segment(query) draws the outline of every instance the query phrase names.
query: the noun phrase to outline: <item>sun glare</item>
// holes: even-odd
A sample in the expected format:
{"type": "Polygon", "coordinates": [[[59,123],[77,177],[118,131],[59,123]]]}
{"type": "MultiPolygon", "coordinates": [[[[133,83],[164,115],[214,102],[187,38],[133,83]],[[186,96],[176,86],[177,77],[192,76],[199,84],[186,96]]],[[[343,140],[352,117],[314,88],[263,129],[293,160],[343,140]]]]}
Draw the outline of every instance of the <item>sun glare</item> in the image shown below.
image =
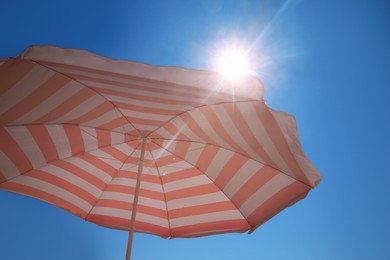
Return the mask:
{"type": "Polygon", "coordinates": [[[245,52],[233,48],[231,49],[227,49],[222,52],[219,56],[216,63],[216,70],[222,73],[226,79],[234,80],[237,79],[246,74],[249,74],[250,70],[250,65],[249,60],[245,52]]]}

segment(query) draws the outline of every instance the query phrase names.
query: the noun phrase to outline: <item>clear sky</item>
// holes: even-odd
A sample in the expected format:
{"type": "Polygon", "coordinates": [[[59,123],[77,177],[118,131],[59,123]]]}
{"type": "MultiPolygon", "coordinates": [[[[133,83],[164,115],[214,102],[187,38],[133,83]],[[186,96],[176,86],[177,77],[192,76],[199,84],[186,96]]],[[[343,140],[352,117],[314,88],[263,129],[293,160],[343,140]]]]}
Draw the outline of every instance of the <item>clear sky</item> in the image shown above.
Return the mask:
{"type": "MultiPolygon", "coordinates": [[[[101,1],[93,0],[42,1],[0,0],[0,57],[15,57],[31,44],[50,44],[64,47],[85,49],[111,58],[133,60],[155,65],[169,65],[200,69],[211,69],[212,57],[224,45],[233,41],[247,49],[256,64],[255,74],[265,82],[265,100],[271,108],[293,114],[297,120],[302,144],[306,154],[323,175],[323,181],[306,199],[287,209],[266,223],[252,234],[226,234],[194,239],[180,239],[166,240],[151,235],[135,234],[132,256],[134,260],[173,259],[275,260],[348,259],[390,259],[390,173],[387,165],[390,155],[390,105],[390,2],[375,0],[303,0],[281,1],[277,0],[237,1],[101,1]]],[[[128,233],[100,227],[82,220],[64,211],[37,200],[0,190],[0,260],[29,259],[37,260],[68,259],[124,259],[128,233]]]]}

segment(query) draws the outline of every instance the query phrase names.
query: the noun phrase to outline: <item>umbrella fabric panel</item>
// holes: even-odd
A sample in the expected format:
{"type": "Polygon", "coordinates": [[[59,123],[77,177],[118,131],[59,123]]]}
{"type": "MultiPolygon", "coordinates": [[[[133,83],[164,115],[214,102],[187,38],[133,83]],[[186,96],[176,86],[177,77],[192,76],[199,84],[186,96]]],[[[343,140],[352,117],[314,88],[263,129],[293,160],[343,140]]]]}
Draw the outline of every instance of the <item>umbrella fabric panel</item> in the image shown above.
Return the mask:
{"type": "Polygon", "coordinates": [[[27,125],[25,126],[16,126],[0,127],[0,137],[3,142],[0,142],[1,152],[0,176],[4,181],[10,179],[33,169],[38,169],[46,164],[54,162],[58,160],[69,158],[76,155],[92,151],[96,149],[119,144],[130,138],[122,134],[86,127],[79,127],[72,125],[27,125]]]}
{"type": "Polygon", "coordinates": [[[188,237],[214,234],[224,232],[242,232],[248,230],[250,226],[237,208],[223,192],[204,172],[181,157],[168,151],[165,147],[161,147],[152,140],[148,147],[150,151],[150,157],[154,159],[156,169],[160,175],[163,188],[164,189],[170,228],[170,237],[188,237]]]}
{"type": "MultiPolygon", "coordinates": [[[[270,167],[277,169],[293,178],[313,187],[320,181],[321,177],[308,160],[303,163],[297,159],[297,155],[302,158],[303,153],[296,135],[283,133],[284,124],[279,125],[270,111],[263,102],[253,101],[246,102],[226,103],[207,106],[189,111],[178,116],[151,134],[151,137],[156,139],[179,140],[184,141],[181,143],[171,142],[161,143],[161,147],[165,147],[173,153],[178,153],[185,158],[187,152],[194,154],[198,154],[203,156],[202,164],[208,164],[207,161],[211,162],[213,156],[219,156],[215,151],[211,151],[211,147],[206,148],[210,151],[202,150],[202,144],[210,144],[216,147],[220,147],[236,152],[270,167]],[[200,146],[196,153],[192,152],[190,146],[200,146]],[[196,142],[192,145],[190,142],[196,142]]],[[[290,128],[296,129],[295,123],[290,128]]]]}
{"type": "Polygon", "coordinates": [[[277,213],[301,199],[320,182],[321,176],[305,156],[300,145],[295,122],[292,116],[269,109],[262,100],[262,83],[250,77],[244,77],[240,82],[227,82],[216,73],[169,67],[157,67],[133,62],[115,61],[80,50],[62,49],[50,46],[29,47],[18,59],[9,59],[0,64],[0,188],[28,195],[51,203],[87,220],[106,227],[128,230],[132,213],[138,168],[140,164],[141,147],[145,147],[135,230],[165,237],[192,237],[222,233],[252,231],[277,213]]]}
{"type": "MultiPolygon", "coordinates": [[[[36,46],[28,48],[16,61],[11,59],[8,63],[31,62],[36,64],[30,65],[51,74],[76,83],[84,88],[83,93],[95,94],[94,99],[102,98],[107,103],[101,104],[91,99],[89,105],[92,110],[89,117],[62,119],[71,120],[70,123],[75,123],[102,128],[134,135],[146,135],[160,126],[173,117],[192,108],[210,104],[244,100],[261,100],[263,90],[262,85],[257,79],[247,78],[239,88],[230,82],[227,83],[214,73],[203,71],[192,71],[180,68],[156,67],[138,63],[115,61],[80,50],[62,49],[51,46],[36,46]],[[103,110],[115,106],[115,116],[103,110]]],[[[84,98],[84,103],[75,103],[84,107],[88,106],[86,98],[84,98]]],[[[75,115],[81,113],[73,111],[75,115]]],[[[26,77],[26,81],[31,79],[26,77]]]]}
{"type": "MultiPolygon", "coordinates": [[[[142,176],[136,223],[136,230],[140,232],[152,233],[165,237],[186,237],[219,233],[224,232],[242,232],[250,229],[248,223],[234,205],[208,177],[191,165],[169,153],[152,142],[147,147],[144,172],[142,176]]],[[[128,229],[131,213],[136,176],[135,170],[138,156],[136,151],[121,167],[128,170],[120,170],[109,184],[86,219],[100,225],[114,227],[121,229],[128,229]]]]}
{"type": "MultiPolygon", "coordinates": [[[[97,92],[116,107],[129,122],[144,135],[146,135],[164,124],[176,115],[197,107],[212,104],[224,102],[231,102],[231,95],[222,95],[217,92],[212,92],[191,86],[184,86],[160,81],[140,79],[136,77],[110,73],[98,70],[86,69],[82,67],[41,62],[39,63],[63,74],[97,92]]],[[[240,100],[239,95],[234,98],[240,100]]],[[[115,131],[121,129],[112,129],[115,131]]]]}
{"type": "Polygon", "coordinates": [[[256,77],[245,77],[240,80],[240,88],[230,81],[223,80],[218,73],[206,71],[191,70],[179,67],[173,67],[153,66],[137,62],[114,60],[82,50],[74,49],[63,49],[53,46],[31,46],[24,51],[20,56],[21,59],[33,60],[49,64],[56,64],[65,67],[77,67],[84,71],[89,71],[98,74],[107,75],[122,78],[135,78],[144,82],[152,82],[165,85],[164,89],[166,90],[176,86],[175,91],[179,89],[179,92],[193,94],[196,96],[203,92],[206,96],[231,100],[232,98],[232,87],[235,87],[234,92],[238,100],[244,100],[251,99],[261,100],[263,96],[263,85],[256,77]],[[165,88],[168,84],[169,88],[165,88]]]}
{"type": "Polygon", "coordinates": [[[2,180],[0,184],[1,189],[17,192],[44,200],[63,208],[80,217],[85,217],[92,208],[104,188],[121,166],[134,148],[123,143],[126,139],[124,135],[105,131],[97,131],[89,128],[66,125],[29,125],[31,126],[5,127],[0,129],[0,137],[2,141],[0,145],[2,151],[1,156],[2,165],[0,164],[2,180]],[[70,140],[77,141],[74,146],[70,140]],[[101,139],[97,141],[96,137],[100,135],[101,139]]]}
{"type": "MultiPolygon", "coordinates": [[[[165,149],[175,151],[176,161],[182,160],[194,167],[187,166],[188,172],[184,169],[177,170],[177,161],[174,167],[163,167],[159,170],[166,173],[162,177],[163,180],[186,178],[190,179],[194,171],[205,175],[214,186],[215,190],[210,190],[208,194],[215,194],[212,192],[219,192],[230,201],[248,223],[248,230],[253,229],[264,222],[284,208],[294,203],[305,196],[310,189],[309,186],[273,168],[226,149],[216,147],[212,145],[200,144],[191,144],[187,142],[179,141],[167,141],[160,145],[165,149]],[[187,148],[183,154],[183,146],[187,148]]],[[[206,185],[199,190],[200,194],[207,193],[206,185]]],[[[205,205],[209,204],[212,205],[213,201],[210,196],[209,200],[205,200],[205,205]]],[[[172,214],[170,209],[174,204],[173,200],[168,206],[169,214],[172,214]]],[[[189,190],[182,193],[185,194],[191,194],[189,190]]]]}
{"type": "Polygon", "coordinates": [[[134,130],[123,117],[114,105],[93,90],[88,88],[64,75],[60,74],[32,61],[16,59],[9,59],[0,68],[0,81],[1,87],[0,94],[0,125],[7,125],[36,124],[76,124],[104,129],[114,129],[119,127],[124,132],[130,132],[134,130]]]}

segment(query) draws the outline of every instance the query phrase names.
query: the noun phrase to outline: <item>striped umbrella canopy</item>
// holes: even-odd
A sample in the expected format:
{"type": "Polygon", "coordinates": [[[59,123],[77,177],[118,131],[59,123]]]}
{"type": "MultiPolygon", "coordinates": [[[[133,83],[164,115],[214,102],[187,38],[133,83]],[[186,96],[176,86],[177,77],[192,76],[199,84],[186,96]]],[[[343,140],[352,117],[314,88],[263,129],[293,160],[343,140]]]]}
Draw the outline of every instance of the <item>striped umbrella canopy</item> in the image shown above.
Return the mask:
{"type": "Polygon", "coordinates": [[[81,50],[60,48],[52,46],[31,46],[16,58],[0,60],[0,189],[27,195],[50,203],[86,220],[102,226],[129,231],[129,243],[126,259],[130,258],[133,231],[157,235],[165,238],[194,237],[230,232],[251,232],[280,211],[301,199],[320,182],[321,176],[305,156],[301,148],[294,118],[287,114],[269,109],[263,100],[263,85],[257,78],[246,76],[231,82],[218,73],[185,69],[178,67],[158,67],[135,62],[113,60],[81,50]]]}

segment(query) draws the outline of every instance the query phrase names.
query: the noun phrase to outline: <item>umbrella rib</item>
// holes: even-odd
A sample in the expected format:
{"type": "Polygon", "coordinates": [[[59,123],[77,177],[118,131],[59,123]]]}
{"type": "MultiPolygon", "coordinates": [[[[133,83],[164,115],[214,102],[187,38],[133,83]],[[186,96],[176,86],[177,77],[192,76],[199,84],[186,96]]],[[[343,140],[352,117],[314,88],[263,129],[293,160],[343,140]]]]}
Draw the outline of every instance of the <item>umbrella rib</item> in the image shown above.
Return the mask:
{"type": "Polygon", "coordinates": [[[223,191],[214,181],[210,179],[208,175],[206,174],[196,166],[187,161],[183,158],[175,154],[168,150],[164,147],[153,141],[154,140],[163,140],[181,142],[188,142],[201,144],[213,146],[219,148],[225,149],[232,152],[239,154],[249,159],[257,162],[273,169],[274,169],[283,174],[287,177],[299,182],[310,188],[312,188],[310,186],[303,182],[271,166],[259,161],[249,157],[246,155],[232,150],[227,148],[218,146],[213,144],[196,141],[193,141],[174,139],[155,138],[151,141],[169,153],[181,159],[194,167],[204,174],[209,180],[217,186],[220,190],[232,203],[237,209],[251,228],[249,231],[249,234],[253,233],[253,232],[259,225],[253,226],[249,224],[249,223],[237,206],[229,198],[223,191]]]}
{"type": "Polygon", "coordinates": [[[163,123],[155,129],[149,132],[148,136],[156,132],[167,124],[171,122],[176,118],[186,113],[188,113],[194,110],[199,109],[203,107],[208,107],[226,104],[234,104],[250,102],[264,102],[264,100],[249,99],[247,100],[230,101],[226,101],[210,104],[202,104],[198,106],[194,107],[192,107],[189,109],[176,114],[172,116],[173,117],[163,123]]]}
{"type": "Polygon", "coordinates": [[[96,204],[100,199],[103,194],[106,190],[107,188],[112,182],[115,177],[120,171],[123,167],[128,159],[135,153],[137,149],[140,145],[139,143],[135,149],[134,149],[132,153],[131,152],[125,160],[124,160],[122,164],[118,169],[113,175],[109,183],[106,184],[99,197],[99,198],[96,199],[94,204],[92,206],[90,210],[87,214],[85,218],[86,219],[90,214],[92,210],[96,205],[96,204]]]}
{"type": "Polygon", "coordinates": [[[226,198],[235,206],[237,210],[243,218],[251,228],[252,229],[254,228],[248,221],[243,214],[239,209],[237,206],[227,195],[213,180],[211,180],[209,176],[195,165],[187,161],[183,158],[173,153],[162,146],[158,144],[152,140],[153,144],[154,143],[169,153],[179,158],[192,166],[196,169],[200,171],[205,176],[213,183],[214,183],[226,198]]]}
{"type": "Polygon", "coordinates": [[[160,138],[154,138],[151,140],[160,140],[169,141],[184,142],[195,143],[200,144],[213,146],[219,148],[225,149],[226,150],[243,156],[249,159],[271,168],[281,173],[282,173],[288,177],[289,177],[311,188],[312,190],[312,187],[304,182],[294,177],[287,174],[279,169],[276,168],[263,162],[250,157],[240,152],[230,149],[226,147],[219,146],[215,144],[208,143],[199,141],[193,141],[176,139],[160,138]]]}
{"type": "Polygon", "coordinates": [[[172,237],[171,231],[170,220],[168,207],[164,185],[160,172],[158,165],[157,166],[156,161],[152,153],[150,151],[150,154],[153,160],[160,179],[163,192],[165,204],[167,213],[168,223],[169,233],[169,237],[172,237]]]}
{"type": "MultiPolygon", "coordinates": [[[[15,179],[24,175],[34,170],[38,170],[48,165],[58,161],[63,161],[70,158],[74,157],[78,157],[80,155],[86,154],[93,151],[100,150],[100,149],[112,146],[114,145],[108,144],[110,145],[106,145],[99,147],[96,149],[89,151],[83,151],[63,158],[50,161],[47,161],[45,165],[43,165],[38,168],[33,168],[24,172],[18,175],[7,179],[3,182],[15,179]]],[[[107,159],[111,159],[112,158],[107,158],[95,156],[97,158],[107,159]]],[[[115,144],[116,145],[127,143],[130,141],[126,141],[126,142],[115,144]]],[[[92,137],[96,138],[95,136],[91,135],[92,137]]],[[[136,139],[135,140],[131,140],[131,141],[135,141],[136,139]]],[[[107,131],[109,130],[103,129],[107,131]]],[[[2,183],[1,181],[0,184],[2,183]]]]}
{"type": "Polygon", "coordinates": [[[67,78],[71,79],[72,81],[76,82],[81,85],[89,89],[94,92],[112,105],[115,111],[119,112],[120,115],[141,135],[142,134],[130,121],[120,110],[113,102],[108,99],[102,94],[96,90],[83,83],[76,79],[64,73],[58,71],[45,65],[40,62],[35,60],[30,60],[33,62],[45,68],[54,72],[62,75],[67,78]]]}

